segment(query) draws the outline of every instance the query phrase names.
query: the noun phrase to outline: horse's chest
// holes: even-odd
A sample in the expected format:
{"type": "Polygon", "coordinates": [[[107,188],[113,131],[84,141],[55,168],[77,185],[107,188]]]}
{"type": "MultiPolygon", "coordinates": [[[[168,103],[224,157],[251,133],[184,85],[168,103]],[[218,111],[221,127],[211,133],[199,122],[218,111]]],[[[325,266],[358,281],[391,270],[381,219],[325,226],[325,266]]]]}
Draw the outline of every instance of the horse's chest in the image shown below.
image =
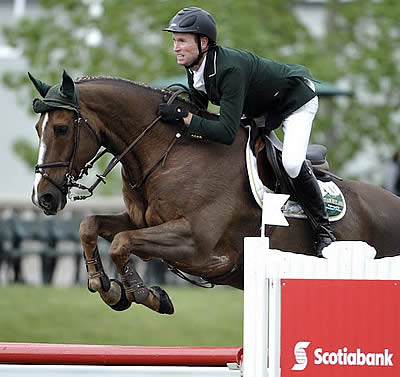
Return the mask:
{"type": "Polygon", "coordinates": [[[149,202],[146,209],[145,208],[144,217],[146,225],[150,227],[159,225],[168,221],[168,220],[176,218],[177,215],[176,210],[177,209],[172,206],[166,201],[161,199],[157,199],[149,202]]]}

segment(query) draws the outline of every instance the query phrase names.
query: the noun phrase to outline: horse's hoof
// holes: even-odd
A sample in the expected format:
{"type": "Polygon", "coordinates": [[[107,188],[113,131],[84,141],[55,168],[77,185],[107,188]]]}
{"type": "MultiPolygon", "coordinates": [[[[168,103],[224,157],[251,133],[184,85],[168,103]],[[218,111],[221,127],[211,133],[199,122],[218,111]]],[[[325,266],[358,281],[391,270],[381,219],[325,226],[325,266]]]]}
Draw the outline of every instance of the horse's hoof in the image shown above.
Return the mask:
{"type": "Polygon", "coordinates": [[[160,303],[159,310],[157,311],[161,314],[173,314],[174,312],[174,307],[172,302],[169,296],[165,291],[165,290],[158,286],[153,286],[150,288],[154,295],[159,299],[160,303]]]}
{"type": "Polygon", "coordinates": [[[131,302],[127,299],[125,290],[122,283],[119,281],[115,279],[110,279],[110,285],[113,281],[116,283],[120,286],[121,290],[121,295],[120,299],[117,303],[113,305],[108,305],[114,310],[119,311],[123,311],[127,309],[131,306],[131,302]]]}

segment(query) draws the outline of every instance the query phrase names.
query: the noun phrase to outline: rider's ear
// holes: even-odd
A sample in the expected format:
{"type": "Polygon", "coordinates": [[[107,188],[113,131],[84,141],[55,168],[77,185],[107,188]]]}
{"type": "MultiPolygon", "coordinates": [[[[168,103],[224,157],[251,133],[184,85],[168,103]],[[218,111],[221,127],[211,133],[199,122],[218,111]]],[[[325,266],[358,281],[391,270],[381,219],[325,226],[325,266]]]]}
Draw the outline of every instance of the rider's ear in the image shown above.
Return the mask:
{"type": "Polygon", "coordinates": [[[209,44],[209,40],[208,37],[204,36],[201,36],[200,40],[201,42],[201,46],[202,50],[206,50],[209,44]]]}
{"type": "Polygon", "coordinates": [[[36,79],[28,72],[29,79],[30,79],[41,96],[44,98],[51,87],[51,86],[37,79],[36,79]]]}
{"type": "Polygon", "coordinates": [[[60,90],[61,97],[62,96],[71,99],[75,99],[75,87],[74,83],[72,79],[65,70],[63,71],[62,84],[60,90]]]}

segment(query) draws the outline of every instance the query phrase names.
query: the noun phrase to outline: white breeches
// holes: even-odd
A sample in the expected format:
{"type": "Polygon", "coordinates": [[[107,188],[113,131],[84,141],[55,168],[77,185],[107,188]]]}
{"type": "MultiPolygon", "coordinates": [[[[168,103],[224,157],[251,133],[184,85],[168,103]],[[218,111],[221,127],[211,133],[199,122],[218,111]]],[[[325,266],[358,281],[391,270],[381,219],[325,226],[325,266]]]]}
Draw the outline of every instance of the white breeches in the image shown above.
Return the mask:
{"type": "MultiPolygon", "coordinates": [[[[283,130],[284,134],[282,156],[282,161],[284,169],[291,178],[296,178],[299,174],[302,165],[306,158],[306,154],[314,118],[318,109],[318,97],[316,96],[308,102],[287,117],[283,122],[283,130]]],[[[306,79],[307,84],[315,91],[315,86],[311,81],[306,79]]]]}

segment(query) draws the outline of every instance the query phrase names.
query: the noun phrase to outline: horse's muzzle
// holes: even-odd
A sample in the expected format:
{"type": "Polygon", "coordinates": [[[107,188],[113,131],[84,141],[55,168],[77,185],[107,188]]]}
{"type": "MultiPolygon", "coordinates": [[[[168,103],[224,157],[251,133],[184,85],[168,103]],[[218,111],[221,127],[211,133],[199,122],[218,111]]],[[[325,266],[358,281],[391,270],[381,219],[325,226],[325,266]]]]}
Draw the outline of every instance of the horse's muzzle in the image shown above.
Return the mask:
{"type": "Polygon", "coordinates": [[[46,215],[54,215],[58,212],[57,211],[64,208],[66,204],[66,196],[62,195],[61,196],[61,192],[57,193],[46,192],[39,195],[38,200],[38,204],[39,206],[43,211],[46,215]]]}

